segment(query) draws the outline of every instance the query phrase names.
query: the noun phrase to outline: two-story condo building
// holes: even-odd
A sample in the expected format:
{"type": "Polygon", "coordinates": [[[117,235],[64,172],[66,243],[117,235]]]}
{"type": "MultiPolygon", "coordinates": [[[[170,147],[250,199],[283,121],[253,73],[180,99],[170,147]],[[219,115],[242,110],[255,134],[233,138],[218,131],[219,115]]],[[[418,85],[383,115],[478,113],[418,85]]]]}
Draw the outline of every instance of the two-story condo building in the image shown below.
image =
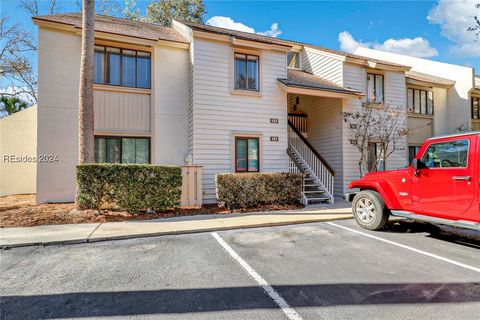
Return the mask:
{"type": "MultiPolygon", "coordinates": [[[[215,174],[229,172],[279,172],[304,170],[308,174],[304,202],[333,201],[333,196],[344,196],[349,182],[359,177],[358,168],[359,153],[351,143],[350,129],[342,119],[341,112],[359,110],[366,101],[381,107],[388,104],[401,112],[407,111],[407,85],[412,81],[420,82],[421,74],[406,74],[411,68],[402,64],[351,54],[302,43],[193,23],[174,21],[171,28],[103,16],[95,16],[95,74],[94,97],[95,159],[99,162],[146,163],[180,165],[189,164],[203,166],[203,201],[215,202],[215,174]]],[[[36,191],[38,203],[72,201],[75,194],[75,168],[78,153],[77,132],[78,91],[81,43],[81,15],[76,13],[33,17],[39,30],[38,70],[37,154],[58,154],[57,161],[36,163],[36,191]]],[[[406,166],[408,157],[407,139],[404,138],[384,165],[388,169],[406,166]]],[[[438,78],[434,84],[446,91],[452,83],[438,78]]],[[[379,146],[373,141],[369,155],[374,157],[379,146]]],[[[414,92],[420,96],[429,94],[414,92]]]]}

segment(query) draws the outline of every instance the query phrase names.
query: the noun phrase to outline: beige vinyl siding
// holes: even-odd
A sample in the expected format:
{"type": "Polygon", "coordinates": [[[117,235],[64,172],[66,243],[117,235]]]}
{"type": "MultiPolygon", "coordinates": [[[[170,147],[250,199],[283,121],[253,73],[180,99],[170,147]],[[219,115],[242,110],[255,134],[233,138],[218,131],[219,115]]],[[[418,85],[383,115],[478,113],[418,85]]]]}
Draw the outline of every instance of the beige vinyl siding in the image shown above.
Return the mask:
{"type": "MultiPolygon", "coordinates": [[[[406,112],[406,89],[404,73],[384,71],[384,97],[385,103],[395,108],[400,112],[406,112]]],[[[352,192],[348,188],[348,184],[353,180],[358,179],[360,175],[358,166],[359,152],[350,142],[351,136],[351,130],[345,123],[343,126],[343,178],[344,193],[352,192]]],[[[352,64],[345,63],[343,68],[344,70],[344,86],[366,93],[366,77],[367,73],[366,69],[352,64]]],[[[398,145],[395,152],[387,159],[386,168],[391,169],[405,167],[407,162],[406,139],[404,136],[398,145]]],[[[353,112],[362,108],[362,101],[357,99],[347,99],[344,104],[344,111],[353,112]]]]}
{"type": "Polygon", "coordinates": [[[149,134],[151,130],[151,99],[149,93],[138,93],[115,91],[96,89],[94,92],[94,97],[95,131],[104,133],[107,132],[116,133],[149,134]]]}
{"type": "Polygon", "coordinates": [[[410,115],[407,120],[408,132],[407,140],[409,145],[421,145],[427,139],[433,136],[433,117],[421,117],[410,115]]]}
{"type": "Polygon", "coordinates": [[[261,171],[288,171],[288,164],[286,151],[287,145],[287,100],[286,93],[277,85],[277,78],[286,78],[286,53],[265,50],[260,52],[260,84],[261,96],[249,96],[232,94],[233,84],[233,49],[229,44],[202,39],[194,39],[194,65],[193,120],[194,164],[204,166],[203,187],[205,201],[210,202],[215,202],[215,188],[214,177],[216,173],[234,172],[233,135],[254,134],[261,136],[261,171]],[[270,124],[270,118],[278,118],[279,124],[270,124]],[[275,136],[279,138],[279,142],[270,142],[270,136],[275,136]]]}
{"type": "Polygon", "coordinates": [[[337,196],[343,196],[343,184],[342,128],[342,120],[341,116],[342,106],[342,99],[327,98],[311,97],[307,121],[308,121],[308,140],[325,160],[335,171],[335,179],[334,194],[337,196]]]}
{"type": "Polygon", "coordinates": [[[325,54],[318,50],[307,47],[301,52],[301,68],[315,75],[323,78],[330,81],[342,86],[343,84],[343,62],[325,54]]]}

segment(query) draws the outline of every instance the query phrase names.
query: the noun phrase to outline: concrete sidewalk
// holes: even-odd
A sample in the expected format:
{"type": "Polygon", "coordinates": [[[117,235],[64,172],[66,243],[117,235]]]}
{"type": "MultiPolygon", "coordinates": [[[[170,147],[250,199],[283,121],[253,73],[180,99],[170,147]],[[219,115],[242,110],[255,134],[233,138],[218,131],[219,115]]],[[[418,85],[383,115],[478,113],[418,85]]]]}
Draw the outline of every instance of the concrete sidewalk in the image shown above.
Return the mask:
{"type": "Polygon", "coordinates": [[[350,206],[346,202],[342,201],[333,205],[310,206],[297,210],[258,212],[235,214],[216,214],[178,217],[147,220],[133,220],[121,222],[96,223],[88,224],[50,225],[31,227],[9,228],[0,229],[0,248],[4,248],[35,245],[67,244],[142,237],[190,233],[270,226],[318,222],[352,218],[350,206]]]}

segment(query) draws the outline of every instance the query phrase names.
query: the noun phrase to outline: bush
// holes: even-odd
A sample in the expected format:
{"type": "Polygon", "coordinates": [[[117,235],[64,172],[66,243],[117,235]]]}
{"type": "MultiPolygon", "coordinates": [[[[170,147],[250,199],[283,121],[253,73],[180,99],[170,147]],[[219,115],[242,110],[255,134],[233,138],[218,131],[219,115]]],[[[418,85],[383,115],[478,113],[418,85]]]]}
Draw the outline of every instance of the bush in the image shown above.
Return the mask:
{"type": "Polygon", "coordinates": [[[252,208],[264,205],[277,205],[298,203],[300,201],[302,188],[302,175],[291,173],[234,173],[230,174],[216,174],[217,201],[225,203],[225,206],[230,209],[247,208],[252,208]]]}
{"type": "Polygon", "coordinates": [[[180,205],[182,180],[181,173],[181,168],[174,166],[163,166],[147,164],[86,164],[77,166],[77,180],[78,188],[77,201],[81,209],[95,209],[99,210],[102,205],[107,203],[115,206],[119,209],[129,211],[129,212],[143,210],[163,211],[167,209],[180,205]]]}

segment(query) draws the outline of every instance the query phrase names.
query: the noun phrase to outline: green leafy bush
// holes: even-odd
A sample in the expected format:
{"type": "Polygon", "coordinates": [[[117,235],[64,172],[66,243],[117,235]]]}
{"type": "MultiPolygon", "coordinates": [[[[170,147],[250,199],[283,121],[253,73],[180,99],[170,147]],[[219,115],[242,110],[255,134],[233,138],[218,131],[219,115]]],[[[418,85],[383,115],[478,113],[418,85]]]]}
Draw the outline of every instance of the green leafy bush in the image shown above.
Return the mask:
{"type": "Polygon", "coordinates": [[[119,209],[131,212],[135,211],[144,210],[161,211],[178,206],[180,204],[182,179],[181,174],[181,168],[174,166],[163,166],[147,164],[86,164],[77,166],[77,180],[78,188],[77,201],[80,207],[84,209],[99,209],[102,205],[107,203],[115,206],[119,209]]]}
{"type": "Polygon", "coordinates": [[[216,175],[217,202],[224,202],[226,207],[230,209],[247,208],[252,208],[264,205],[271,205],[292,204],[300,202],[302,187],[302,175],[291,173],[233,173],[229,174],[220,174],[216,175]]]}

